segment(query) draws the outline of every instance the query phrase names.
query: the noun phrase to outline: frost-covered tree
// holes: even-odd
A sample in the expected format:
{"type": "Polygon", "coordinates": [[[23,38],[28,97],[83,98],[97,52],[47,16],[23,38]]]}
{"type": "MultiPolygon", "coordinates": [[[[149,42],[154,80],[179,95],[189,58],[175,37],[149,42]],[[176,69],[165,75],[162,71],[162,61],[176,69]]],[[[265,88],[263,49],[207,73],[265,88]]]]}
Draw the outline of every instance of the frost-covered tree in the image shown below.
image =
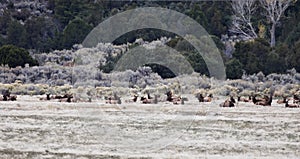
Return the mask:
{"type": "Polygon", "coordinates": [[[254,39],[258,37],[255,27],[254,28],[252,19],[254,15],[255,11],[257,7],[255,4],[256,1],[254,0],[233,0],[231,1],[232,11],[233,9],[232,25],[230,29],[230,30],[232,33],[240,35],[243,39],[249,40],[250,39],[254,39]]]}

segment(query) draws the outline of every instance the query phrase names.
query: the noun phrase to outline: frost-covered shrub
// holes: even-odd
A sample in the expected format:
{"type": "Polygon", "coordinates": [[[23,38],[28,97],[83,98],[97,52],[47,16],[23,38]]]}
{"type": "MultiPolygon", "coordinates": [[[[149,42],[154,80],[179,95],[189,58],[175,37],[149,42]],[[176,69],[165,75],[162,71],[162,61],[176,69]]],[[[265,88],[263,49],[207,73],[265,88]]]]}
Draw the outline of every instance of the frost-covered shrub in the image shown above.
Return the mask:
{"type": "Polygon", "coordinates": [[[264,76],[263,72],[259,72],[256,76],[257,76],[258,81],[261,82],[265,81],[265,74],[264,76]]]}
{"type": "Polygon", "coordinates": [[[203,77],[199,77],[198,82],[198,88],[206,89],[210,89],[211,87],[210,81],[209,78],[205,77],[207,76],[201,76],[203,77]]]}
{"type": "Polygon", "coordinates": [[[285,89],[284,86],[280,85],[276,86],[278,87],[275,87],[274,97],[280,97],[288,95],[287,94],[285,89]]]}
{"type": "Polygon", "coordinates": [[[286,74],[281,76],[282,78],[281,79],[281,83],[282,85],[291,84],[295,83],[295,82],[294,78],[290,75],[289,74],[286,74]]]}
{"type": "Polygon", "coordinates": [[[109,78],[112,82],[113,87],[114,86],[127,87],[133,88],[135,87],[144,88],[147,86],[152,86],[156,84],[161,83],[161,78],[157,73],[153,73],[150,67],[139,67],[135,72],[130,70],[124,71],[126,72],[115,72],[111,73],[109,78]]]}
{"type": "Polygon", "coordinates": [[[231,80],[227,82],[227,84],[233,86],[233,87],[237,87],[239,90],[248,89],[255,89],[255,87],[253,83],[248,81],[240,80],[231,80]]]}
{"type": "Polygon", "coordinates": [[[269,74],[266,78],[266,80],[271,81],[278,83],[280,83],[281,79],[282,78],[280,74],[272,73],[273,74],[269,74]]]}
{"type": "Polygon", "coordinates": [[[247,89],[245,89],[238,93],[239,96],[249,96],[253,95],[255,91],[253,90],[247,89]]]}
{"type": "Polygon", "coordinates": [[[236,88],[229,85],[225,85],[222,87],[216,88],[212,90],[213,94],[217,94],[223,96],[229,96],[232,92],[236,92],[236,88]]]}
{"type": "Polygon", "coordinates": [[[258,76],[257,78],[256,74],[250,75],[245,75],[245,73],[242,77],[242,80],[253,82],[253,83],[258,82],[258,76]]]}
{"type": "Polygon", "coordinates": [[[70,92],[72,88],[72,86],[70,85],[65,85],[63,86],[55,86],[53,89],[53,90],[55,93],[56,94],[66,94],[70,92]]]}
{"type": "Polygon", "coordinates": [[[110,87],[97,87],[95,88],[96,92],[96,96],[98,97],[102,97],[106,96],[111,93],[112,95],[112,88],[110,87]]]}
{"type": "Polygon", "coordinates": [[[266,82],[260,83],[260,89],[263,91],[267,89],[269,89],[273,87],[273,82],[271,81],[266,82]]]}
{"type": "Polygon", "coordinates": [[[62,86],[66,84],[67,84],[64,80],[60,79],[58,79],[57,81],[56,79],[55,85],[58,86],[62,86]]]}
{"type": "Polygon", "coordinates": [[[294,79],[297,81],[294,81],[298,84],[300,84],[300,73],[296,73],[294,76],[294,79]]]}
{"type": "Polygon", "coordinates": [[[110,74],[109,78],[112,82],[112,86],[117,87],[128,87],[132,85],[135,85],[138,79],[138,73],[136,73],[130,70],[126,70],[128,71],[120,72],[114,72],[110,74]]]}
{"type": "Polygon", "coordinates": [[[294,75],[298,72],[297,71],[294,67],[293,69],[287,70],[287,73],[293,76],[294,75]]]}

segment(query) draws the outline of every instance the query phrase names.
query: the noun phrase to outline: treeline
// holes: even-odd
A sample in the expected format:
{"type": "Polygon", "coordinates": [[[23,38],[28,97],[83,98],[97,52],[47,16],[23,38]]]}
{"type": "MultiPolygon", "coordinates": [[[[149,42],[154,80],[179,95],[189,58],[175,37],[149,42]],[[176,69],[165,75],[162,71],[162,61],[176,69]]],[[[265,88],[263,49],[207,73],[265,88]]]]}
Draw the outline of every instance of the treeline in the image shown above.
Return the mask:
{"type": "MultiPolygon", "coordinates": [[[[57,49],[70,49],[73,44],[80,43],[84,40],[85,36],[95,27],[104,20],[111,16],[123,11],[140,7],[152,6],[169,8],[185,14],[191,17],[201,24],[210,34],[220,37],[227,32],[230,21],[230,5],[226,4],[227,2],[200,2],[195,4],[194,2],[179,2],[147,1],[110,1],[102,0],[98,1],[86,0],[49,0],[47,4],[47,9],[52,10],[52,14],[45,14],[41,16],[32,16],[30,12],[26,9],[19,9],[15,7],[13,3],[10,3],[4,11],[3,14],[0,18],[1,34],[0,45],[10,44],[27,49],[33,49],[39,52],[46,52],[57,49]]],[[[136,38],[142,38],[147,41],[155,40],[163,36],[174,37],[174,34],[162,31],[152,30],[139,30],[125,35],[115,41],[116,44],[130,42],[134,42],[136,38]]]]}
{"type": "MultiPolygon", "coordinates": [[[[81,43],[89,32],[101,22],[111,16],[123,11],[140,7],[163,7],[175,10],[191,17],[203,26],[212,36],[221,52],[225,52],[227,47],[222,44],[222,35],[228,35],[230,38],[233,34],[229,31],[232,24],[232,17],[233,13],[230,2],[226,1],[203,1],[199,2],[187,1],[132,1],[82,0],[49,0],[46,8],[54,12],[46,13],[39,16],[32,15],[28,9],[19,9],[11,2],[7,7],[0,18],[0,46],[7,45],[12,45],[33,50],[37,52],[47,52],[58,49],[70,49],[75,43],[81,43]]],[[[275,47],[270,47],[268,33],[270,29],[265,21],[261,19],[262,15],[259,11],[253,16],[256,29],[261,31],[259,39],[247,42],[237,42],[233,51],[223,56],[226,63],[226,70],[228,78],[239,78],[243,73],[252,74],[261,71],[266,74],[273,73],[282,73],[286,70],[294,67],[299,73],[300,69],[298,65],[300,53],[300,0],[290,5],[277,27],[276,34],[276,38],[277,42],[275,47]]],[[[184,40],[177,38],[175,34],[159,30],[151,29],[144,29],[128,33],[117,39],[114,43],[118,44],[130,42],[134,42],[136,38],[141,38],[147,41],[155,40],[165,36],[173,38],[169,45],[175,48],[185,55],[196,71],[204,74],[208,74],[207,69],[202,57],[197,56],[194,49],[184,40]]],[[[113,69],[116,58],[112,57],[110,58],[107,66],[103,66],[105,73],[113,69]]],[[[166,77],[172,77],[173,75],[165,69],[161,69],[158,65],[153,65],[153,68],[166,77]]]]}
{"type": "Polygon", "coordinates": [[[242,77],[243,73],[252,74],[262,72],[267,75],[273,73],[285,73],[289,69],[295,68],[298,72],[300,69],[299,63],[300,61],[300,39],[294,44],[290,46],[286,44],[282,43],[273,48],[270,47],[268,42],[264,39],[256,39],[255,41],[243,42],[236,44],[236,49],[233,54],[233,58],[227,60],[226,65],[226,69],[227,77],[233,79],[242,77]]]}

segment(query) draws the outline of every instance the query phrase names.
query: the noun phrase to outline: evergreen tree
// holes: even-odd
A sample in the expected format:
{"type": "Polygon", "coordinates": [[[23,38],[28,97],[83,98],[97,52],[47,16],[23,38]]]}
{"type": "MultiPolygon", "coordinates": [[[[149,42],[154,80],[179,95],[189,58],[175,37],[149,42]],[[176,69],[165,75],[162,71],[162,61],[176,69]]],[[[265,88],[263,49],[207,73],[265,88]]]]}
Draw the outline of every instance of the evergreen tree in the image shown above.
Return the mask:
{"type": "Polygon", "coordinates": [[[78,44],[82,43],[84,39],[92,29],[93,28],[82,20],[82,19],[77,18],[73,20],[66,26],[66,27],[63,32],[63,35],[62,40],[64,48],[71,48],[74,44],[78,44]]]}
{"type": "Polygon", "coordinates": [[[38,65],[38,64],[36,60],[35,60],[30,56],[28,51],[22,48],[17,47],[12,45],[5,45],[0,48],[0,64],[5,65],[9,65],[7,66],[12,67],[22,66],[24,67],[27,62],[30,66],[32,66],[38,65]]]}
{"type": "Polygon", "coordinates": [[[232,79],[238,79],[242,77],[243,73],[243,66],[240,62],[240,61],[235,58],[233,58],[227,62],[226,65],[226,72],[227,78],[232,79]]]}
{"type": "Polygon", "coordinates": [[[7,44],[10,44],[15,45],[19,47],[25,47],[26,45],[26,31],[23,25],[16,21],[11,21],[9,25],[8,24],[7,37],[7,44]]]}

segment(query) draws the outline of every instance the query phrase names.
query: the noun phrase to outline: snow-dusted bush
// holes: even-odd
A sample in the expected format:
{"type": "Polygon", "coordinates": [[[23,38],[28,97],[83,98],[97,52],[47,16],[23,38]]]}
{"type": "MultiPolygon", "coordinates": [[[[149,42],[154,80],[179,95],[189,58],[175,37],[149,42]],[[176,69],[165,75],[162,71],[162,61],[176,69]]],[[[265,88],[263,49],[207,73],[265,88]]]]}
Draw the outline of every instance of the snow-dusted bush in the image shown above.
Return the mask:
{"type": "Polygon", "coordinates": [[[222,87],[220,87],[212,89],[211,93],[212,92],[214,94],[220,95],[223,96],[228,96],[233,94],[231,93],[237,94],[237,88],[229,85],[225,85],[222,87]]]}
{"type": "Polygon", "coordinates": [[[300,84],[300,73],[297,73],[294,75],[295,83],[300,84]]]}
{"type": "Polygon", "coordinates": [[[255,88],[255,84],[251,82],[243,80],[231,80],[227,82],[227,84],[232,86],[238,88],[239,91],[241,91],[245,89],[250,89],[254,90],[255,88]]]}
{"type": "Polygon", "coordinates": [[[260,72],[256,75],[259,82],[264,82],[265,80],[265,74],[264,76],[263,72],[260,72]]]}
{"type": "Polygon", "coordinates": [[[161,83],[162,79],[161,78],[157,73],[153,73],[150,67],[140,67],[135,71],[129,70],[122,72],[114,72],[109,75],[109,78],[112,82],[112,86],[119,87],[128,87],[132,88],[136,87],[140,88],[144,88],[147,86],[153,86],[153,85],[161,83]]]}
{"type": "Polygon", "coordinates": [[[17,94],[39,94],[50,93],[54,94],[73,93],[77,96],[84,98],[93,97],[102,97],[116,93],[119,95],[129,95],[148,92],[152,94],[165,94],[168,90],[172,90],[177,94],[201,92],[205,94],[213,93],[215,95],[249,95],[259,92],[266,94],[270,92],[271,88],[275,88],[275,96],[281,96],[286,94],[291,95],[299,90],[300,78],[300,74],[294,69],[287,71],[287,74],[272,74],[265,76],[262,72],[251,75],[243,74],[242,79],[236,80],[218,81],[218,80],[194,73],[189,75],[181,75],[172,79],[163,79],[156,73],[152,72],[151,67],[141,67],[136,70],[128,70],[121,72],[114,72],[107,74],[102,72],[97,68],[102,64],[106,64],[108,55],[112,57],[125,53],[132,45],[141,45],[146,48],[151,49],[164,45],[169,39],[164,38],[151,42],[146,42],[140,39],[133,44],[122,45],[118,46],[112,44],[108,44],[99,43],[95,48],[83,48],[82,45],[75,45],[73,50],[66,50],[56,51],[34,55],[41,65],[37,67],[14,68],[0,67],[0,84],[0,91],[8,89],[17,94]],[[15,81],[19,81],[24,84],[16,84],[15,81]]]}

